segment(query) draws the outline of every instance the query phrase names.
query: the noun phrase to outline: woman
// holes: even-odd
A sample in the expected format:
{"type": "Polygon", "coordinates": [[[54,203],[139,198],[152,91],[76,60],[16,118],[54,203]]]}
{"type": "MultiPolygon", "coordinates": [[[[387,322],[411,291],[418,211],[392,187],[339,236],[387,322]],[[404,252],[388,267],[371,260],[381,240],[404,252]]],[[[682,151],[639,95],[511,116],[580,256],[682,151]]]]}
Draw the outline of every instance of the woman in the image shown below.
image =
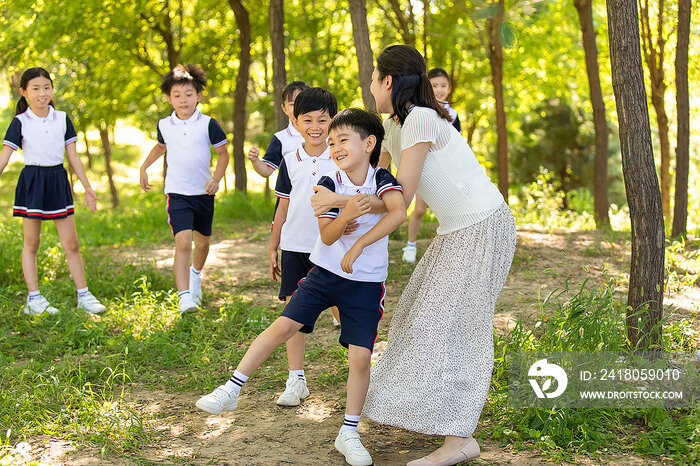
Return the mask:
{"type": "MultiPolygon", "coordinates": [[[[407,208],[416,192],[424,199],[439,221],[437,235],[418,264],[400,298],[390,326],[387,348],[373,366],[369,391],[363,413],[372,420],[422,433],[445,436],[444,445],[426,457],[409,462],[409,466],[451,465],[478,457],[480,450],[472,436],[488,393],[493,365],[493,311],[511,264],[516,242],[515,221],[501,194],[485,173],[465,140],[452,126],[446,110],[435,100],[422,55],[412,47],[398,44],[387,48],[378,58],[370,86],[379,112],[392,114],[384,123],[386,133],[383,150],[398,166],[397,174],[407,208]]],[[[343,202],[328,192],[319,192],[313,201],[317,210],[343,202]]]]}

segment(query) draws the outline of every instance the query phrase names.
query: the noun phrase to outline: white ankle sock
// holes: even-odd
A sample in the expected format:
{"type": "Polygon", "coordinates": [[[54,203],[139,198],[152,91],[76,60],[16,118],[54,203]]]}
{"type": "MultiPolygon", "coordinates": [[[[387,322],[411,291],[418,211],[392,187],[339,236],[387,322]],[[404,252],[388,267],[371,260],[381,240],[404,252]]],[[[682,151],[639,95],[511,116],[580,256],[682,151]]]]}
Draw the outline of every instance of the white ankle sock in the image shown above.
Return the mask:
{"type": "Polygon", "coordinates": [[[290,370],[289,373],[289,378],[291,378],[294,376],[296,376],[301,379],[305,381],[304,371],[302,370],[290,370]]]}
{"type": "Polygon", "coordinates": [[[416,242],[407,241],[406,245],[412,247],[416,247],[416,242]]]}
{"type": "Polygon", "coordinates": [[[345,414],[344,422],[340,429],[339,433],[341,434],[345,432],[352,431],[357,431],[359,422],[361,415],[351,415],[345,414]]]}
{"type": "Polygon", "coordinates": [[[225,383],[225,387],[230,390],[237,394],[239,394],[243,384],[247,381],[249,377],[236,370],[230,379],[225,383]]]}
{"type": "Polygon", "coordinates": [[[30,291],[28,292],[27,303],[39,298],[41,295],[40,291],[38,290],[34,291],[30,291]]]}

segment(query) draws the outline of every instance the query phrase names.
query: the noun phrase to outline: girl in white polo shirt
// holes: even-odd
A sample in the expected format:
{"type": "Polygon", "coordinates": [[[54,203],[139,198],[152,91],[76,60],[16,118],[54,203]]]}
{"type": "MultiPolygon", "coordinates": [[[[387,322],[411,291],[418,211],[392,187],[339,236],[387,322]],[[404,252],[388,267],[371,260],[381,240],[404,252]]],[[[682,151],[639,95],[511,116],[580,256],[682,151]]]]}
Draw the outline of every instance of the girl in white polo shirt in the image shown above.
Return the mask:
{"type": "Polygon", "coordinates": [[[20,81],[20,92],[22,96],[17,105],[15,115],[6,133],[0,158],[0,174],[4,170],[13,152],[22,148],[25,165],[20,175],[16,189],[12,216],[23,217],[24,244],[22,252],[22,267],[29,294],[23,313],[34,315],[58,312],[39,291],[36,258],[39,244],[42,220],[53,220],[66,255],[69,270],[78,290],[78,307],[92,314],[102,313],[106,309],[88,290],[73,216],[74,205],[66,171],[63,166],[65,152],[72,167],[85,189],[85,203],[94,213],[98,199],[86,176],[84,168],[76,151],[77,136],[71,121],[65,112],[55,110],[52,98],[53,84],[49,73],[43,68],[36,67],[25,70],[20,81]]]}

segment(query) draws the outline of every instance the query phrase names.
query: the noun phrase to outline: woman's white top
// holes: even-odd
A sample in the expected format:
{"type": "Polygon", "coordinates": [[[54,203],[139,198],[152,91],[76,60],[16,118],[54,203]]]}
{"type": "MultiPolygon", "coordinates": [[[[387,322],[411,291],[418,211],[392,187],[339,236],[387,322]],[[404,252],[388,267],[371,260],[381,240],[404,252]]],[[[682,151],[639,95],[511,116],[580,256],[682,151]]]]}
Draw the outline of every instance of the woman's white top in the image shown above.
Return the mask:
{"type": "Polygon", "coordinates": [[[417,194],[424,199],[439,221],[438,234],[446,234],[469,226],[484,220],[504,202],[502,195],[486,174],[467,142],[457,131],[448,120],[441,118],[434,110],[423,107],[413,107],[402,126],[392,118],[384,120],[385,135],[382,150],[388,152],[396,165],[400,166],[401,151],[421,142],[431,142],[425,163],[417,189],[417,194]]]}

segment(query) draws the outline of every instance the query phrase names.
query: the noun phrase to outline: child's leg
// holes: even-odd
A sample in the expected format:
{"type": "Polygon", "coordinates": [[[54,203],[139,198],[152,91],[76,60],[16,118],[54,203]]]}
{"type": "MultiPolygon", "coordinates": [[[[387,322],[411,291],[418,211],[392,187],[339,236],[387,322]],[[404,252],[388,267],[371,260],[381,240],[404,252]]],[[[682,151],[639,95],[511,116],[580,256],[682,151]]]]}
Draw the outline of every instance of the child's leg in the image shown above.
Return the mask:
{"type": "Polygon", "coordinates": [[[22,268],[26,284],[29,292],[38,291],[37,261],[36,261],[40,238],[41,230],[41,220],[37,219],[23,218],[23,238],[22,261],[22,268]]]}
{"type": "Polygon", "coordinates": [[[347,402],[346,415],[358,416],[361,414],[368,388],[370,377],[370,373],[371,353],[369,349],[364,347],[350,344],[348,347],[348,352],[349,372],[347,384],[347,402]]]}
{"type": "Polygon", "coordinates": [[[411,215],[408,226],[408,243],[415,243],[422,223],[422,220],[427,208],[427,204],[425,202],[420,196],[416,195],[414,209],[411,215]]]}
{"type": "Polygon", "coordinates": [[[340,321],[339,311],[337,306],[333,306],[332,308],[331,306],[331,310],[333,317],[338,324],[335,325],[339,325],[340,321]]]}
{"type": "Polygon", "coordinates": [[[236,370],[249,377],[272,353],[275,349],[295,335],[302,328],[302,324],[283,316],[281,316],[256,338],[249,348],[237,367],[236,370]]]}
{"type": "Polygon", "coordinates": [[[189,290],[189,266],[192,247],[192,232],[191,228],[186,230],[182,230],[175,234],[175,254],[173,266],[177,290],[180,292],[189,290]]]}
{"type": "Polygon", "coordinates": [[[65,218],[54,220],[55,226],[66,255],[68,268],[75,283],[77,289],[82,289],[87,287],[83,262],[80,255],[79,246],[75,225],[74,216],[71,215],[65,218]]]}
{"type": "Polygon", "coordinates": [[[201,271],[208,256],[210,243],[210,236],[206,236],[193,229],[192,234],[194,242],[194,249],[192,253],[192,265],[197,271],[201,271]]]}
{"type": "Polygon", "coordinates": [[[305,341],[306,337],[304,333],[298,332],[286,341],[286,346],[289,371],[299,370],[303,370],[304,365],[305,347],[305,341]]]}

